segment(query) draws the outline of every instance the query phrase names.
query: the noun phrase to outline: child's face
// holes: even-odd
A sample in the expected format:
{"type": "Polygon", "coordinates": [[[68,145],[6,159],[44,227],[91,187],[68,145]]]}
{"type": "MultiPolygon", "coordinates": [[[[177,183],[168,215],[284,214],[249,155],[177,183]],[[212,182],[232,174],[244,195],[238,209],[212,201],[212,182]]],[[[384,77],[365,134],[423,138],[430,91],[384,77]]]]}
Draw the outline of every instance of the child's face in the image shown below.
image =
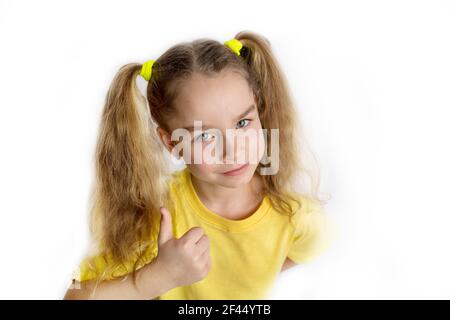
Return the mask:
{"type": "MultiPolygon", "coordinates": [[[[175,104],[177,113],[169,122],[170,129],[180,132],[189,133],[185,142],[178,144],[181,152],[177,151],[183,158],[191,173],[199,179],[228,187],[235,187],[250,181],[265,151],[265,142],[256,102],[253,92],[244,78],[236,72],[228,70],[214,77],[196,74],[183,86],[177,97],[175,104]],[[240,167],[246,163],[246,168],[232,174],[224,174],[229,171],[240,167]],[[184,131],[179,128],[186,128],[190,131],[184,131]],[[196,130],[189,128],[197,125],[196,130]],[[201,121],[201,125],[197,123],[193,121],[201,121]],[[190,147],[190,152],[185,149],[190,147]]],[[[171,137],[159,129],[160,135],[168,150],[172,152],[175,145],[182,139],[171,137]]]]}

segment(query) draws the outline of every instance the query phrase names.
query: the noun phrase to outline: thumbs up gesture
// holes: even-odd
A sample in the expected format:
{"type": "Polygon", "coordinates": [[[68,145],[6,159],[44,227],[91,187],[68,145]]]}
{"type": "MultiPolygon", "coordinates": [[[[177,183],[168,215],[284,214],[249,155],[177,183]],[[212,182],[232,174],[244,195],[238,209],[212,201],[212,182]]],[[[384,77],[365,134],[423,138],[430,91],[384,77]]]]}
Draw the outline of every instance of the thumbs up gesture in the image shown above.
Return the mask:
{"type": "Polygon", "coordinates": [[[172,230],[172,220],[170,212],[164,207],[160,207],[161,219],[160,230],[158,238],[158,254],[156,258],[156,263],[160,264],[162,272],[167,272],[167,275],[171,282],[171,287],[175,287],[188,285],[201,280],[208,274],[211,266],[211,262],[209,246],[209,240],[207,236],[200,227],[194,227],[190,229],[179,239],[174,238],[172,230]]]}

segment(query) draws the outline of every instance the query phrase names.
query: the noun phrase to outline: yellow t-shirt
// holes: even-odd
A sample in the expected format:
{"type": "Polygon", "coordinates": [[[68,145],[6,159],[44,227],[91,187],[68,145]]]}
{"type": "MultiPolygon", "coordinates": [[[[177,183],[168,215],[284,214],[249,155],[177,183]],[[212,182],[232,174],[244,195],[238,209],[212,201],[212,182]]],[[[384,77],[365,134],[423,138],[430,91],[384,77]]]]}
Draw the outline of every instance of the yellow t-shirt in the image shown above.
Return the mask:
{"type": "MultiPolygon", "coordinates": [[[[190,172],[185,168],[173,173],[169,183],[171,202],[168,208],[172,215],[174,237],[179,238],[191,228],[195,226],[201,227],[210,240],[211,269],[205,278],[193,284],[174,288],[159,296],[160,300],[171,299],[188,299],[192,300],[215,299],[266,299],[269,292],[287,256],[296,263],[303,263],[309,261],[326,250],[331,243],[333,229],[321,206],[310,198],[299,196],[302,206],[293,217],[293,223],[290,223],[287,215],[279,213],[271,206],[267,194],[253,215],[241,220],[230,220],[212,212],[200,200],[192,184],[190,172]]],[[[82,263],[75,278],[82,281],[94,277],[82,263]]],[[[106,263],[104,259],[98,258],[96,265],[101,268],[106,263]]],[[[123,269],[116,274],[126,274],[127,270],[123,269]]],[[[151,257],[151,249],[146,256],[151,257]]],[[[293,201],[294,208],[298,209],[293,201]]]]}

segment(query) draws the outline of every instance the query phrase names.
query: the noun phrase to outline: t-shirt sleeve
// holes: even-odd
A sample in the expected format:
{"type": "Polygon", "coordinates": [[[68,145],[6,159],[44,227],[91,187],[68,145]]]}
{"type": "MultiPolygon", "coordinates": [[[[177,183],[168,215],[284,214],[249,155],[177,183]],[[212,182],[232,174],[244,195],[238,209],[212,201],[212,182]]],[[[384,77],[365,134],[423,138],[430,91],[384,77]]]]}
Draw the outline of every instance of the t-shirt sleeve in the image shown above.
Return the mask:
{"type": "Polygon", "coordinates": [[[110,280],[115,277],[119,277],[128,273],[125,266],[112,266],[115,264],[113,260],[104,254],[98,254],[94,256],[87,256],[82,260],[73,273],[72,279],[80,282],[85,281],[96,279],[101,277],[104,280],[110,280]]]}
{"type": "Polygon", "coordinates": [[[333,241],[335,228],[325,211],[322,205],[316,201],[307,198],[303,198],[301,208],[297,211],[293,217],[295,228],[291,245],[287,257],[297,263],[303,263],[311,261],[329,249],[333,241]]]}
{"type": "MultiPolygon", "coordinates": [[[[79,282],[101,278],[103,280],[111,280],[128,274],[133,271],[134,264],[137,260],[138,255],[135,255],[133,259],[124,263],[118,263],[109,255],[100,253],[95,255],[86,256],[72,273],[72,281],[76,280],[79,282]]],[[[148,247],[136,265],[138,269],[152,261],[157,254],[157,251],[154,246],[148,246],[148,247]]]]}

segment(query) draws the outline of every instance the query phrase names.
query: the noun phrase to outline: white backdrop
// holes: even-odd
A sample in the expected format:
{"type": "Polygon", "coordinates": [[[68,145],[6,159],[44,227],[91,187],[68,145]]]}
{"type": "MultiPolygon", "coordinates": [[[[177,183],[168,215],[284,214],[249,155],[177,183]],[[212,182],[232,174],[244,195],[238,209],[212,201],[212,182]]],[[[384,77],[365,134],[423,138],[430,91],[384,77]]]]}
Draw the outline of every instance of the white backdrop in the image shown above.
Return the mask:
{"type": "Polygon", "coordinates": [[[271,294],[274,299],[339,299],[450,298],[450,260],[448,246],[450,242],[449,165],[450,51],[450,5],[448,1],[229,1],[221,3],[207,1],[58,1],[0,1],[0,254],[0,299],[61,299],[73,271],[86,249],[88,238],[88,195],[93,175],[94,146],[105,94],[115,73],[122,64],[155,58],[175,43],[206,36],[223,42],[242,30],[254,31],[267,36],[287,76],[311,146],[319,158],[322,174],[322,191],[333,195],[326,210],[339,229],[338,238],[331,250],[317,260],[282,273],[271,294]]]}

